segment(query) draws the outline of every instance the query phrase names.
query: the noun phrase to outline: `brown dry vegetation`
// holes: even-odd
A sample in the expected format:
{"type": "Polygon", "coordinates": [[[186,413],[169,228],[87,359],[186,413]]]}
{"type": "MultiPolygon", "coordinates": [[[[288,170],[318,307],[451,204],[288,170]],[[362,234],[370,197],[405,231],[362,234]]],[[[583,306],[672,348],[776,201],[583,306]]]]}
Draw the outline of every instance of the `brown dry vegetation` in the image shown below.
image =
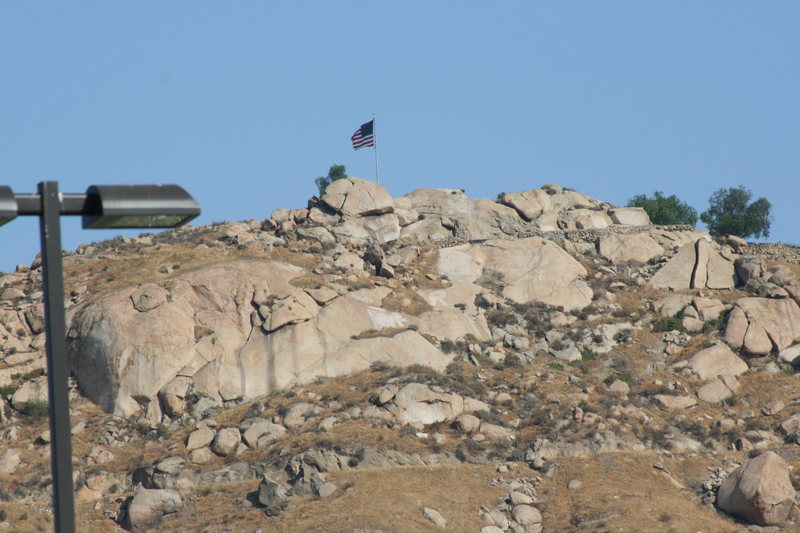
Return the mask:
{"type": "MultiPolygon", "coordinates": [[[[486,400],[489,392],[510,392],[513,399],[503,403],[489,401],[492,409],[479,415],[483,420],[516,428],[514,443],[476,443],[446,423],[425,429],[445,436],[442,444],[402,427],[390,428],[365,419],[344,421],[325,433],[316,430],[290,431],[269,449],[247,451],[231,459],[216,458],[202,468],[213,469],[235,460],[251,463],[275,461],[283,453],[293,454],[320,447],[337,447],[351,454],[363,447],[414,454],[439,453],[453,461],[461,454],[463,464],[357,469],[328,474],[339,490],[326,500],[310,496],[297,497],[279,517],[268,517],[263,510],[244,502],[258,489],[258,479],[184,490],[184,510],[165,519],[154,531],[201,531],[350,532],[359,528],[375,528],[397,533],[435,530],[421,515],[422,506],[436,507],[449,522],[448,531],[479,531],[481,505],[492,509],[508,491],[507,483],[518,477],[539,478],[537,491],[546,531],[676,531],[732,532],[746,529],[741,523],[700,502],[698,490],[711,467],[743,462],[749,453],[731,450],[732,437],[712,433],[712,422],[723,416],[739,417],[752,410],[744,426],[775,429],[781,421],[800,411],[799,377],[789,371],[775,374],[753,371],[740,377],[741,388],[725,406],[703,404],[679,414],[658,409],[651,399],[673,381],[676,393],[695,388],[696,383],[668,369],[720,337],[715,330],[693,335],[682,352],[669,358],[655,352],[663,336],[643,327],[608,354],[569,364],[544,355],[524,366],[457,361],[441,374],[421,368],[409,369],[377,368],[280,392],[227,409],[219,409],[214,418],[220,427],[236,426],[248,416],[275,417],[300,400],[323,405],[320,418],[333,414],[328,402],[365,407],[372,393],[390,380],[425,382],[464,395],[486,400]],[[622,438],[628,431],[648,447],[643,451],[624,451],[579,457],[558,457],[537,471],[520,457],[538,439],[591,440],[597,429],[569,421],[575,407],[597,415],[622,438]],[[663,448],[664,439],[675,430],[687,433],[705,446],[698,452],[678,454],[663,448]],[[631,388],[627,398],[608,394],[605,380],[625,380],[631,388]],[[618,407],[643,409],[651,418],[647,423],[614,412],[618,407]],[[788,405],[779,415],[764,416],[759,409],[776,398],[788,405]],[[580,479],[584,486],[574,491],[566,487],[571,479],[580,479]]],[[[215,246],[200,246],[196,243],[157,244],[138,254],[67,264],[67,291],[88,283],[94,296],[135,283],[166,280],[175,274],[160,274],[161,266],[179,267],[177,273],[211,264],[245,258],[282,260],[309,269],[318,266],[319,256],[275,247],[271,252],[215,246]]],[[[96,472],[128,472],[172,455],[186,456],[185,442],[191,426],[153,439],[144,435],[152,428],[116,421],[127,428],[132,441],[113,450],[114,460],[101,467],[80,467],[83,477],[96,472]]],[[[25,447],[23,467],[12,476],[0,477],[0,486],[16,483],[45,484],[49,465],[47,446],[36,441],[48,424],[41,420],[21,422],[18,440],[25,447]]],[[[81,463],[113,417],[81,398],[72,401],[73,424],[83,420],[86,429],[72,438],[73,454],[81,463]]],[[[122,530],[113,520],[130,492],[108,494],[101,501],[78,503],[78,530],[93,533],[122,530]]],[[[0,504],[12,531],[47,531],[52,529],[49,504],[5,502],[0,504]]],[[[588,325],[643,316],[651,302],[667,293],[636,286],[613,289],[622,310],[619,317],[599,316],[588,325]]],[[[349,282],[352,286],[385,285],[393,291],[382,301],[385,308],[417,315],[427,309],[427,302],[400,283],[371,277],[349,282]]],[[[800,467],[798,445],[778,443],[774,446],[794,468],[800,467]]],[[[423,273],[438,259],[436,249],[424,249],[415,266],[423,273]]],[[[325,278],[310,273],[293,281],[299,287],[319,287],[325,278]]],[[[419,275],[413,279],[419,288],[439,288],[448,282],[419,275]]],[[[748,294],[737,290],[712,292],[727,303],[748,294]]],[[[748,359],[749,366],[757,371],[774,358],[748,359]]],[[[223,236],[212,231],[203,240],[212,244],[223,236]]],[[[387,337],[403,329],[372,332],[387,337]]],[[[786,530],[796,526],[796,514],[786,530]]],[[[527,309],[532,315],[545,310],[527,309]]]]}
{"type": "Polygon", "coordinates": [[[416,316],[430,310],[431,308],[427,301],[414,291],[405,287],[395,285],[390,293],[383,298],[381,305],[385,310],[392,311],[401,312],[416,316]]]}

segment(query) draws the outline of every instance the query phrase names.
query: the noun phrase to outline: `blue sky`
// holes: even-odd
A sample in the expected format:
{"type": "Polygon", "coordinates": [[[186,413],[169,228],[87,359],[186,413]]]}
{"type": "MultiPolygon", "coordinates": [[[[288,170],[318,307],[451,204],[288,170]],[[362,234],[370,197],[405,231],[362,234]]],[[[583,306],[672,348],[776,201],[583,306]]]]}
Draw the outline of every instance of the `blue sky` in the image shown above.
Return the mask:
{"type": "MultiPolygon", "coordinates": [[[[33,192],[40,180],[59,180],[62,192],[82,192],[91,184],[136,183],[176,183],[186,188],[202,206],[203,214],[195,223],[268,218],[273,208],[301,208],[316,191],[313,181],[333,164],[345,164],[350,175],[374,179],[373,150],[352,151],[349,136],[376,112],[382,184],[396,197],[420,187],[464,188],[470,197],[485,197],[557,183],[612,203],[624,204],[632,195],[660,190],[675,195],[702,212],[715,189],[743,185],[772,202],[774,219],[769,240],[800,244],[795,212],[800,193],[800,31],[800,2],[695,1],[507,2],[190,1],[138,2],[105,0],[76,2],[0,2],[0,183],[20,192],[33,192]]],[[[17,263],[29,264],[39,249],[37,221],[22,217],[0,228],[0,271],[12,271],[17,263]]],[[[121,233],[81,229],[78,218],[64,218],[64,249],[121,233]]]]}

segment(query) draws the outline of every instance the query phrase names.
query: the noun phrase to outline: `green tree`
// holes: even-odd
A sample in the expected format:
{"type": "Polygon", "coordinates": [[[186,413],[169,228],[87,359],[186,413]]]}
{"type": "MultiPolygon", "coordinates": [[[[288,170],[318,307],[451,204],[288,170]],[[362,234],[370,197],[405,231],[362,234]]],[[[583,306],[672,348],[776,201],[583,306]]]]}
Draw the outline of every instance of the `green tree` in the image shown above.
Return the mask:
{"type": "Polygon", "coordinates": [[[700,219],[706,224],[711,232],[719,234],[732,234],[745,238],[749,236],[762,237],[768,237],[771,223],[771,204],[767,199],[762,197],[751,203],[752,192],[743,186],[734,188],[720,189],[713,193],[709,200],[709,209],[700,215],[700,219]]]}
{"type": "Polygon", "coordinates": [[[645,195],[637,195],[630,199],[627,204],[628,207],[641,207],[646,211],[652,223],[659,225],[673,225],[684,224],[694,226],[698,218],[696,210],[673,195],[667,197],[660,191],[654,191],[652,198],[645,195]]]}
{"type": "Polygon", "coordinates": [[[337,180],[347,178],[346,170],[344,165],[332,165],[326,177],[320,176],[315,179],[315,184],[317,185],[320,195],[324,194],[326,188],[333,182],[337,180]]]}

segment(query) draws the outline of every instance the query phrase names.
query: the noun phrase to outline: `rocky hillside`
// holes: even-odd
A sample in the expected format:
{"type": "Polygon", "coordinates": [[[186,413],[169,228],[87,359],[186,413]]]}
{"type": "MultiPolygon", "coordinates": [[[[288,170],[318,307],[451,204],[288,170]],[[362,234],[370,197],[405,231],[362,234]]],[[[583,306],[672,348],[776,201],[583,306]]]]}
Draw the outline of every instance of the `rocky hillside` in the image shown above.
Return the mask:
{"type": "MultiPolygon", "coordinates": [[[[749,245],[734,237],[719,242],[690,227],[653,226],[642,209],[617,207],[556,185],[500,196],[498,200],[470,199],[461,190],[421,189],[394,199],[377,183],[350,178],[336,182],[304,209],[274,211],[267,220],[217,224],[89,244],[65,255],[70,354],[74,380],[71,399],[76,493],[80,531],[325,531],[332,532],[477,531],[738,531],[757,527],[791,531],[798,526],[794,469],[800,462],[800,358],[800,252],[785,245],[749,245]]],[[[40,263],[0,276],[0,527],[14,532],[51,529],[49,457],[40,263]]]]}

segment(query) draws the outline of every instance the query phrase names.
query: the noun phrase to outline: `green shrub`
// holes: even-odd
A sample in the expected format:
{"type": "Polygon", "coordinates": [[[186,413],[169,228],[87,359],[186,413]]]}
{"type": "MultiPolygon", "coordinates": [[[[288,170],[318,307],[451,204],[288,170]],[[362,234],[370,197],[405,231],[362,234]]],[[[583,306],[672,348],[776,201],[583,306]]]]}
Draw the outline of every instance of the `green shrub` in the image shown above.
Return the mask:
{"type": "Polygon", "coordinates": [[[596,352],[588,346],[585,346],[580,350],[581,354],[581,359],[584,361],[591,361],[596,360],[597,356],[596,352]]]}
{"type": "Polygon", "coordinates": [[[707,321],[704,325],[702,331],[704,333],[717,332],[723,334],[727,326],[728,319],[730,310],[723,310],[717,318],[707,321]]]}
{"type": "Polygon", "coordinates": [[[652,332],[667,332],[675,330],[682,332],[685,332],[681,319],[677,317],[663,317],[653,321],[652,328],[652,332]]]}
{"type": "Polygon", "coordinates": [[[606,385],[610,385],[616,380],[624,382],[630,385],[633,381],[633,376],[629,372],[625,371],[618,371],[606,377],[602,382],[606,385]]]}
{"type": "Polygon", "coordinates": [[[49,406],[47,401],[41,400],[29,400],[21,410],[23,414],[33,420],[39,420],[43,418],[47,418],[49,415],[49,406]]]}
{"type": "Polygon", "coordinates": [[[328,175],[325,177],[320,176],[314,180],[319,192],[320,196],[324,194],[327,187],[335,181],[342,179],[347,178],[346,169],[344,165],[332,165],[329,169],[328,175]]]}
{"type": "Polygon", "coordinates": [[[552,362],[547,364],[547,367],[553,370],[559,371],[563,371],[565,368],[563,364],[558,362],[552,362]]]}
{"type": "Polygon", "coordinates": [[[0,386],[0,396],[7,400],[9,400],[14,393],[19,389],[19,385],[6,385],[4,386],[0,386]]]}

